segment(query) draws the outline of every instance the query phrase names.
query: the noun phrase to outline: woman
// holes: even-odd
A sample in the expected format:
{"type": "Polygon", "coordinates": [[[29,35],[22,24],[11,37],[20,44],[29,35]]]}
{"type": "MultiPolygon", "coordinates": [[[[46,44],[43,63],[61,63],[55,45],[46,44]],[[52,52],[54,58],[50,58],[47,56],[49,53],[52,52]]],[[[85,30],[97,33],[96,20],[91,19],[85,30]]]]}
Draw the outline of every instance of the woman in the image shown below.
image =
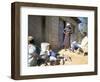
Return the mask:
{"type": "Polygon", "coordinates": [[[66,49],[70,47],[70,40],[71,28],[70,24],[68,24],[70,23],[66,24],[66,26],[64,30],[64,36],[65,34],[64,39],[63,46],[64,44],[64,49],[66,49]]]}
{"type": "Polygon", "coordinates": [[[29,36],[28,39],[28,66],[36,66],[37,64],[38,54],[36,52],[36,46],[34,44],[34,40],[32,36],[29,36]]]}

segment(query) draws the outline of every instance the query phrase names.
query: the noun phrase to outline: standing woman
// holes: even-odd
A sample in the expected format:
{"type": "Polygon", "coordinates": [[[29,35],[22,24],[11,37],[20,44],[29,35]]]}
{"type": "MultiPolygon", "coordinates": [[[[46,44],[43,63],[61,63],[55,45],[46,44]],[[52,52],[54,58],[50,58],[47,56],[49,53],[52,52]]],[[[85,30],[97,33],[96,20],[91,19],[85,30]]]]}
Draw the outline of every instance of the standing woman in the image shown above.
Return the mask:
{"type": "Polygon", "coordinates": [[[71,32],[71,27],[70,23],[67,23],[65,28],[64,31],[64,36],[65,34],[64,39],[64,43],[63,41],[64,48],[65,50],[69,48],[70,46],[70,35],[72,31],[71,32]]]}

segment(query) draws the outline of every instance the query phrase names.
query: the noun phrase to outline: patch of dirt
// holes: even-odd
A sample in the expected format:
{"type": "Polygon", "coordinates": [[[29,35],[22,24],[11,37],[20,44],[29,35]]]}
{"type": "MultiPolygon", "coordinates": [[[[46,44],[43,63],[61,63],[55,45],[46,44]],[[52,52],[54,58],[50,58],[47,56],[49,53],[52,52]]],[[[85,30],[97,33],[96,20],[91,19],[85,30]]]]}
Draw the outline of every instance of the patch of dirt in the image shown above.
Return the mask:
{"type": "MultiPolygon", "coordinates": [[[[61,50],[57,53],[61,54],[59,55],[64,57],[68,60],[66,60],[64,65],[74,65],[81,64],[79,65],[84,64],[88,64],[88,55],[86,56],[83,55],[83,53],[78,54],[80,53],[77,52],[72,52],[69,50],[61,49],[63,50],[61,50]]],[[[62,65],[62,62],[61,63],[62,65]]]]}

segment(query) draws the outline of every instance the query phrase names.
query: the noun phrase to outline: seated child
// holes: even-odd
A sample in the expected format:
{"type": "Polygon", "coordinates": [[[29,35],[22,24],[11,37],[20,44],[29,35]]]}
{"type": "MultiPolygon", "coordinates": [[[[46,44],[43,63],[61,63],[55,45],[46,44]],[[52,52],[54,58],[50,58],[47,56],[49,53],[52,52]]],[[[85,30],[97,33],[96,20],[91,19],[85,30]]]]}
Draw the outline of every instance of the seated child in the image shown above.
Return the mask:
{"type": "Polygon", "coordinates": [[[50,63],[50,65],[56,65],[56,59],[57,61],[56,54],[53,50],[52,51],[50,44],[48,47],[48,55],[50,63]]]}

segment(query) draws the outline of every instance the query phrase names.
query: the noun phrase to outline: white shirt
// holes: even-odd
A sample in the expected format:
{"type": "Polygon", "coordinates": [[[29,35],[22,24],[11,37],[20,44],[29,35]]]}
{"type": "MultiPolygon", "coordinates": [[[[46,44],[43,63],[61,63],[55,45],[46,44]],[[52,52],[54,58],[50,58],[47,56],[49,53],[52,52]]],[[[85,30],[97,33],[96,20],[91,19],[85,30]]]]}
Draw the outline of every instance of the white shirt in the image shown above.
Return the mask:
{"type": "Polygon", "coordinates": [[[33,57],[32,56],[36,49],[36,47],[32,44],[28,44],[28,65],[30,66],[31,61],[33,61],[33,57]]]}
{"type": "Polygon", "coordinates": [[[83,47],[87,46],[88,42],[88,37],[86,36],[82,39],[81,46],[82,47],[83,47]]]}
{"type": "Polygon", "coordinates": [[[28,53],[31,54],[35,52],[36,48],[33,44],[29,44],[28,47],[29,50],[28,53]]]}

